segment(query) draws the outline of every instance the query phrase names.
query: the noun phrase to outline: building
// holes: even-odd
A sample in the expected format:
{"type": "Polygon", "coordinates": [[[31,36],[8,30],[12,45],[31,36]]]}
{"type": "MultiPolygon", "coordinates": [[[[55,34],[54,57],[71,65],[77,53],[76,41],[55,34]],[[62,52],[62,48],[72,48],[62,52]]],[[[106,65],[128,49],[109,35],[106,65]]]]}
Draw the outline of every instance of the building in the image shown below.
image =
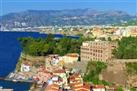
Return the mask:
{"type": "Polygon", "coordinates": [[[104,91],[118,91],[118,87],[116,86],[105,86],[105,88],[106,90],[104,91]]]}
{"type": "Polygon", "coordinates": [[[46,82],[53,76],[52,73],[48,72],[45,67],[40,67],[37,72],[33,77],[33,80],[37,81],[38,84],[44,84],[42,83],[46,82]]]}
{"type": "Polygon", "coordinates": [[[131,29],[131,31],[129,33],[130,36],[132,36],[136,37],[137,35],[137,28],[135,28],[131,29]]]}
{"type": "Polygon", "coordinates": [[[70,53],[66,54],[66,55],[62,57],[62,59],[64,62],[64,63],[68,64],[69,63],[73,63],[78,61],[79,55],[78,53],[70,53]]]}
{"type": "Polygon", "coordinates": [[[79,73],[75,73],[71,75],[70,75],[68,79],[68,83],[70,87],[72,90],[73,91],[91,91],[90,88],[91,90],[91,85],[88,83],[84,83],[82,77],[79,73]]]}
{"type": "Polygon", "coordinates": [[[67,84],[67,78],[66,71],[63,69],[58,69],[53,71],[53,75],[55,75],[61,77],[63,81],[61,81],[65,84],[67,84]]]}
{"type": "Polygon", "coordinates": [[[47,86],[44,91],[59,91],[59,85],[57,84],[51,84],[47,86]]]}
{"type": "Polygon", "coordinates": [[[99,37],[103,35],[104,33],[104,31],[100,28],[102,27],[97,27],[93,28],[93,30],[92,32],[93,36],[98,38],[99,37]]]}
{"type": "Polygon", "coordinates": [[[106,91],[105,88],[105,86],[103,85],[95,85],[92,90],[93,91],[106,91]]]}
{"type": "Polygon", "coordinates": [[[72,64],[78,61],[79,57],[79,54],[77,53],[69,53],[63,56],[60,56],[56,54],[46,56],[45,59],[45,67],[48,68],[52,66],[61,66],[62,67],[66,64],[72,64]]]}
{"type": "Polygon", "coordinates": [[[21,70],[20,68],[21,72],[29,72],[31,69],[31,64],[27,62],[25,62],[21,64],[21,70]]]}
{"type": "Polygon", "coordinates": [[[101,61],[105,61],[103,62],[111,60],[113,56],[112,53],[112,51],[115,47],[116,49],[117,43],[108,41],[101,41],[97,40],[99,41],[95,40],[97,41],[89,41],[83,42],[82,46],[81,47],[81,52],[80,57],[81,55],[81,61],[88,61],[92,60],[101,61]]]}
{"type": "Polygon", "coordinates": [[[68,81],[70,84],[79,83],[83,83],[83,81],[82,76],[78,73],[74,73],[74,74],[69,76],[68,81]]]}

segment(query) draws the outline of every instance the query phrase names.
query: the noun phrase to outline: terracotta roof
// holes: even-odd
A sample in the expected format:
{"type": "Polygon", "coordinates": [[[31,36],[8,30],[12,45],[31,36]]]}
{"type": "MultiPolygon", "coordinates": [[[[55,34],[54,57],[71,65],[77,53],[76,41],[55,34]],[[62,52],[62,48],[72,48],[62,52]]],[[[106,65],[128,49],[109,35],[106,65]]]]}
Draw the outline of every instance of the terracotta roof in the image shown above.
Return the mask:
{"type": "Polygon", "coordinates": [[[85,89],[81,88],[78,90],[74,90],[77,91],[90,91],[90,89],[85,89]]]}
{"type": "Polygon", "coordinates": [[[76,83],[71,83],[68,85],[73,86],[82,84],[83,85],[81,82],[74,82],[76,83]]]}
{"type": "Polygon", "coordinates": [[[75,73],[75,74],[69,76],[70,79],[77,78],[79,78],[81,75],[79,73],[75,73]]]}
{"type": "Polygon", "coordinates": [[[80,90],[85,91],[90,91],[90,88],[85,88],[84,86],[80,86],[78,87],[73,87],[71,88],[75,91],[80,91],[78,90],[82,91],[80,90]]]}
{"type": "Polygon", "coordinates": [[[52,73],[65,73],[65,70],[61,69],[57,70],[56,70],[52,73]]]}
{"type": "Polygon", "coordinates": [[[59,89],[55,89],[49,88],[51,89],[45,89],[45,91],[59,91],[59,89]]]}
{"type": "Polygon", "coordinates": [[[75,53],[69,53],[66,55],[64,56],[75,57],[79,57],[79,54],[75,53]]]}
{"type": "Polygon", "coordinates": [[[83,83],[77,82],[79,83],[71,83],[70,85],[74,91],[90,91],[90,86],[92,86],[88,83],[83,83]]]}
{"type": "Polygon", "coordinates": [[[89,90],[81,89],[79,90],[75,90],[78,91],[91,91],[89,90]]]}
{"type": "Polygon", "coordinates": [[[87,83],[83,83],[83,87],[86,88],[90,88],[91,86],[91,84],[87,83]]]}
{"type": "Polygon", "coordinates": [[[23,64],[29,66],[33,65],[29,62],[24,61],[23,64]]]}
{"type": "Polygon", "coordinates": [[[57,84],[50,84],[52,85],[48,85],[45,90],[46,91],[59,91],[59,85],[57,84]]]}
{"type": "Polygon", "coordinates": [[[69,76],[68,80],[69,78],[70,83],[76,83],[81,82],[81,78],[82,79],[80,75],[81,74],[74,74],[70,76],[69,76]]]}
{"type": "Polygon", "coordinates": [[[103,85],[95,85],[94,88],[101,88],[101,89],[106,87],[103,85]]]}

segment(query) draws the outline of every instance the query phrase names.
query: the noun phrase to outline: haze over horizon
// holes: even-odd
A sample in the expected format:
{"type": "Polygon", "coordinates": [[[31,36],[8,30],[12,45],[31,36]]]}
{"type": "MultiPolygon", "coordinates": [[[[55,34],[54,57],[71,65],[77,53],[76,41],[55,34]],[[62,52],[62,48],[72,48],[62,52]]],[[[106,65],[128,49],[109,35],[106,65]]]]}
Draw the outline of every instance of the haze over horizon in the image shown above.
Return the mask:
{"type": "Polygon", "coordinates": [[[21,1],[15,0],[1,0],[0,3],[1,3],[0,12],[0,16],[10,13],[19,12],[29,10],[55,10],[72,9],[84,9],[88,8],[90,9],[102,11],[115,10],[123,11],[128,13],[132,15],[135,15],[137,12],[137,0],[119,0],[121,1],[117,0],[103,0],[105,1],[99,0],[85,0],[87,1],[83,0],[74,0],[76,1],[72,0],[67,1],[65,0],[41,0],[37,1],[31,0],[25,0],[21,1]]]}

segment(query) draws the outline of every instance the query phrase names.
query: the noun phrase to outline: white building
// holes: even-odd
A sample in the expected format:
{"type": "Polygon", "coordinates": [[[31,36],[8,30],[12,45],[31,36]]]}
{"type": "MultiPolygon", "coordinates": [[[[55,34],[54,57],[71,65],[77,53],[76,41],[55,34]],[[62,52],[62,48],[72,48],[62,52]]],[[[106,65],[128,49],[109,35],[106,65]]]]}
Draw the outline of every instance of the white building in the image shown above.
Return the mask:
{"type": "Polygon", "coordinates": [[[30,70],[30,65],[28,64],[21,64],[21,72],[29,72],[30,70]]]}
{"type": "Polygon", "coordinates": [[[97,85],[91,90],[96,91],[105,91],[105,87],[102,85],[97,85]]]}

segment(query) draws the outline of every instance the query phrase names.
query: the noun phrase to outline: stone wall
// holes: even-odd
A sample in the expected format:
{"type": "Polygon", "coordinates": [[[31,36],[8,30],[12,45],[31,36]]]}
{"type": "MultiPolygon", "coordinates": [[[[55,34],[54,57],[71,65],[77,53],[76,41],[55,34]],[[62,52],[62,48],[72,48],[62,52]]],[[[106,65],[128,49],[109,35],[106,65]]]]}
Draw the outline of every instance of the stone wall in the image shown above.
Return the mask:
{"type": "Polygon", "coordinates": [[[112,62],[124,63],[129,62],[137,62],[137,59],[112,59],[112,62]]]}

